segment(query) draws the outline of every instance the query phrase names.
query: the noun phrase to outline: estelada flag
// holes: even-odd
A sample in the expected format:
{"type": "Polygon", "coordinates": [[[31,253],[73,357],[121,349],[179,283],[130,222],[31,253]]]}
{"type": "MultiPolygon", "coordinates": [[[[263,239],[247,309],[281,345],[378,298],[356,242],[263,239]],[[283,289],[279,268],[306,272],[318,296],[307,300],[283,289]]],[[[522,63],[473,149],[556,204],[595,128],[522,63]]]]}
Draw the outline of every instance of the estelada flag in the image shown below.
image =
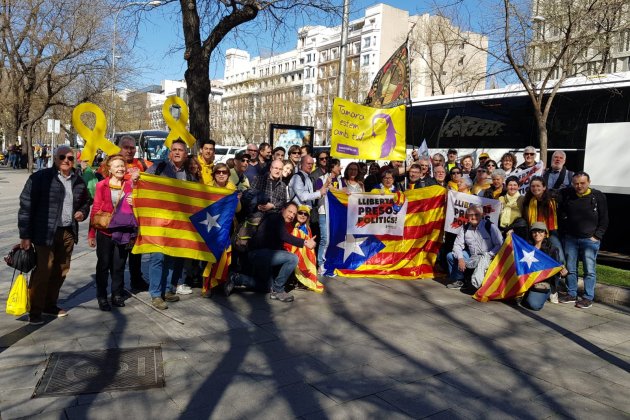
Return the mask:
{"type": "Polygon", "coordinates": [[[550,277],[561,271],[562,265],[543,252],[528,243],[516,234],[508,235],[501,248],[490,264],[482,284],[473,297],[480,302],[503,299],[512,298],[522,295],[533,285],[550,277]]]}
{"type": "Polygon", "coordinates": [[[133,191],[134,205],[134,213],[138,222],[138,236],[132,254],[157,252],[171,256],[188,258],[205,261],[216,262],[216,258],[189,218],[204,210],[214,203],[234,192],[226,189],[211,187],[201,183],[185,181],[143,173],[137,183],[133,191]]]}
{"type": "Polygon", "coordinates": [[[407,204],[403,236],[383,235],[355,235],[347,233],[348,196],[345,192],[329,191],[326,202],[328,235],[328,244],[325,263],[326,274],[335,274],[345,277],[367,277],[387,279],[407,279],[434,278],[433,270],[441,244],[445,219],[445,189],[438,185],[404,192],[407,204]]]}
{"type": "Polygon", "coordinates": [[[364,101],[364,105],[379,108],[386,108],[398,106],[407,103],[410,98],[410,88],[409,83],[410,79],[409,56],[407,46],[407,39],[400,47],[399,47],[378,72],[373,81],[370,89],[364,101]]]}

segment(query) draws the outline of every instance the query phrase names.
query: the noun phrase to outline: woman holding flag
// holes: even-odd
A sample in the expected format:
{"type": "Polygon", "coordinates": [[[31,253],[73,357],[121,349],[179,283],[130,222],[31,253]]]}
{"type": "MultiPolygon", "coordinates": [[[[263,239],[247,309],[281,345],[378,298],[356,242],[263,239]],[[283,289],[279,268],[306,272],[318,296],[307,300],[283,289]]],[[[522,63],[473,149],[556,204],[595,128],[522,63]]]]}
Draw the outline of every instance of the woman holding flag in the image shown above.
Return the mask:
{"type": "MultiPolygon", "coordinates": [[[[298,256],[298,264],[295,269],[295,276],[300,283],[310,290],[320,293],[324,292],[324,285],[318,281],[315,250],[307,247],[297,247],[285,242],[284,246],[286,250],[295,254],[298,256]]],[[[312,232],[308,222],[310,217],[311,207],[303,204],[298,207],[295,224],[292,228],[290,224],[286,226],[289,233],[298,238],[305,239],[309,239],[313,238],[312,232]]]]}

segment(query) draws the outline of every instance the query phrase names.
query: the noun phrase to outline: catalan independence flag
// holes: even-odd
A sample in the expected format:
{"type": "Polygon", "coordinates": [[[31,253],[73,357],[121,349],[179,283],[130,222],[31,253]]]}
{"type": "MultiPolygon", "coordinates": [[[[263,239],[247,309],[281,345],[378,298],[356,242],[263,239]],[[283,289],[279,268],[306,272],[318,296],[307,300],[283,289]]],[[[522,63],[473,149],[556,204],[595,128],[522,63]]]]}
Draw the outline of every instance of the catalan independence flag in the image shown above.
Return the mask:
{"type": "Polygon", "coordinates": [[[229,190],[207,186],[201,183],[185,181],[143,173],[137,183],[133,192],[134,204],[134,213],[138,222],[138,236],[132,254],[158,252],[166,255],[212,262],[217,262],[215,257],[202,237],[189,218],[233,192],[229,190]]]}
{"type": "Polygon", "coordinates": [[[347,277],[367,277],[387,279],[406,279],[433,278],[433,270],[442,241],[442,237],[445,220],[445,202],[446,190],[439,186],[433,186],[404,192],[408,203],[403,236],[381,235],[352,235],[346,233],[348,198],[346,193],[335,191],[329,191],[327,197],[327,220],[329,233],[325,264],[326,273],[347,277]]]}
{"type": "Polygon", "coordinates": [[[489,300],[497,300],[516,297],[525,293],[531,286],[548,278],[561,271],[561,264],[543,252],[528,243],[517,234],[508,235],[501,248],[490,264],[482,284],[473,297],[480,302],[485,302],[489,300]]]}

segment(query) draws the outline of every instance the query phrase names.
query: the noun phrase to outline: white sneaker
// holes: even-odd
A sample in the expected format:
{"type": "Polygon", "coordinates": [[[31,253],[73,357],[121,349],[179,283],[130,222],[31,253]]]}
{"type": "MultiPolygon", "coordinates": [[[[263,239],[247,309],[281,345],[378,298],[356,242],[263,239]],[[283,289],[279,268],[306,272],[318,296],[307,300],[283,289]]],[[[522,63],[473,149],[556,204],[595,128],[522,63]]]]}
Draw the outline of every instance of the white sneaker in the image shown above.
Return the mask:
{"type": "Polygon", "coordinates": [[[325,269],[323,265],[322,265],[318,268],[317,273],[319,276],[323,276],[325,273],[325,269]]]}
{"type": "Polygon", "coordinates": [[[192,294],[192,289],[188,286],[185,284],[179,284],[176,289],[176,294],[185,295],[192,294]]]}
{"type": "Polygon", "coordinates": [[[559,303],[558,298],[558,294],[556,291],[555,293],[551,293],[549,297],[549,301],[552,303],[557,304],[559,303]]]}

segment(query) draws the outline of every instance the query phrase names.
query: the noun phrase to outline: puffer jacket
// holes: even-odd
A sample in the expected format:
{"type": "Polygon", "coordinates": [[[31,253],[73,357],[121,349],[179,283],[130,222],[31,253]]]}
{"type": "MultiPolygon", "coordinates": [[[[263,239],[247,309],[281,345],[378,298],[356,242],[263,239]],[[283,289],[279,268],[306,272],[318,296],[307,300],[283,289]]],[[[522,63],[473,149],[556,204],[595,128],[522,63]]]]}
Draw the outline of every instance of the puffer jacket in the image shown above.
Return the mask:
{"type": "MultiPolygon", "coordinates": [[[[29,177],[20,196],[20,206],[18,214],[18,226],[20,239],[30,239],[33,244],[40,246],[52,246],[56,230],[60,225],[65,190],[63,184],[58,178],[58,169],[54,167],[38,171],[29,177]]],[[[88,189],[83,179],[74,172],[72,179],[73,199],[73,215],[78,211],[83,212],[84,220],[88,219],[90,201],[88,189]]],[[[78,222],[73,219],[72,227],[75,243],[78,243],[78,222]]]]}

